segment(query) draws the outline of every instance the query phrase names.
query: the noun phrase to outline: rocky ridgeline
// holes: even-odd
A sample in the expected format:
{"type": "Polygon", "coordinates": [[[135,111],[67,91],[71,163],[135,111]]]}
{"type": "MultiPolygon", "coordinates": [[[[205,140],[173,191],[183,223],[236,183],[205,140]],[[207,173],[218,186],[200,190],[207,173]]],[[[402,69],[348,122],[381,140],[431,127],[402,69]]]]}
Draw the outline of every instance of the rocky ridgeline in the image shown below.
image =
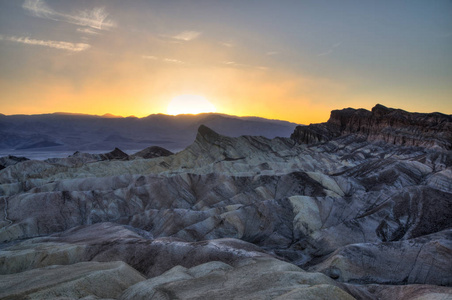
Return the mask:
{"type": "MultiPolygon", "coordinates": [[[[308,139],[309,145],[297,143],[300,139],[245,136],[234,138],[221,135],[205,126],[200,126],[195,141],[183,151],[171,154],[160,148],[150,148],[129,157],[119,149],[100,155],[77,153],[70,157],[43,161],[10,161],[0,174],[0,298],[48,298],[187,299],[450,299],[452,293],[452,152],[438,142],[449,133],[447,124],[438,122],[435,142],[399,145],[398,139],[372,141],[370,133],[375,129],[361,125],[370,135],[347,134],[359,123],[357,115],[374,114],[383,107],[378,107],[371,112],[350,110],[333,112],[329,122],[310,129],[323,130],[329,126],[343,129],[324,139],[324,134],[308,139]]],[[[391,129],[420,115],[387,109],[389,115],[404,114],[405,121],[391,121],[391,129]]],[[[391,134],[417,132],[410,125],[391,134]]]]}
{"type": "Polygon", "coordinates": [[[307,126],[297,126],[291,137],[299,143],[311,144],[315,143],[328,141],[334,138],[350,134],[356,135],[369,141],[382,141],[396,145],[407,146],[436,147],[448,150],[452,150],[452,116],[439,113],[411,113],[398,109],[388,108],[382,105],[377,104],[370,112],[364,109],[354,109],[350,108],[332,111],[330,118],[326,123],[314,124],[307,126]]]}
{"type": "Polygon", "coordinates": [[[23,157],[18,157],[10,155],[9,156],[1,157],[0,158],[0,170],[1,170],[9,166],[14,165],[20,162],[22,162],[28,160],[27,158],[23,157]]]}

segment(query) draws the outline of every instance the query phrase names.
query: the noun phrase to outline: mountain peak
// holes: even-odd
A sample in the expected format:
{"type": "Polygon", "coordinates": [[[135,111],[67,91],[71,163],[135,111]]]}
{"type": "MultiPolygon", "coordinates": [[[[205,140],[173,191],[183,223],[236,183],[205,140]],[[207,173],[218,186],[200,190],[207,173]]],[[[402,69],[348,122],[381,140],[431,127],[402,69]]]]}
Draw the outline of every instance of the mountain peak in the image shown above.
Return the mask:
{"type": "Polygon", "coordinates": [[[202,125],[199,126],[198,130],[197,141],[198,139],[198,138],[202,138],[210,142],[216,140],[221,136],[218,133],[206,126],[202,124],[202,125]]]}
{"type": "Polygon", "coordinates": [[[381,104],[377,104],[372,108],[372,112],[377,111],[383,111],[394,110],[392,109],[387,107],[381,104]]]}
{"type": "Polygon", "coordinates": [[[378,104],[374,106],[371,111],[373,116],[379,117],[383,117],[391,113],[395,112],[405,114],[411,114],[401,109],[389,108],[380,104],[378,104]]]}

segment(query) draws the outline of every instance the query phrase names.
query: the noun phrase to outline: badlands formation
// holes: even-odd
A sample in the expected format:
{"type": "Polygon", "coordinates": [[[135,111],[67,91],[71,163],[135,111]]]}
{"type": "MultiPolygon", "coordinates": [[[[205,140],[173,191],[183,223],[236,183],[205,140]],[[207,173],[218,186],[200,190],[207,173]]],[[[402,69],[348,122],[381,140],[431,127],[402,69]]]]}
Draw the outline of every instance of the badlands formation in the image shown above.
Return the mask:
{"type": "Polygon", "coordinates": [[[204,126],[199,127],[195,141],[183,151],[173,154],[161,148],[151,148],[130,157],[118,149],[104,155],[93,155],[79,152],[69,157],[39,161],[4,158],[5,165],[0,174],[0,299],[356,299],[452,299],[452,116],[440,114],[416,114],[377,105],[371,111],[350,109],[333,111],[329,122],[297,127],[291,137],[270,139],[255,136],[225,137],[204,126]]]}

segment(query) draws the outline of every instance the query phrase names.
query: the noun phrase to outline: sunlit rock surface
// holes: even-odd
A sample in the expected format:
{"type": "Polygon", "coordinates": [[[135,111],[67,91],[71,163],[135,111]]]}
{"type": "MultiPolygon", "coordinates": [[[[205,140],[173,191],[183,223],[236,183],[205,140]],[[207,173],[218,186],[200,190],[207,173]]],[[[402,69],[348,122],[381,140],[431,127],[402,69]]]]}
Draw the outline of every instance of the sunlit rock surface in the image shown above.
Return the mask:
{"type": "MultiPolygon", "coordinates": [[[[0,270],[6,295],[48,295],[77,298],[92,296],[128,299],[174,297],[196,299],[216,298],[309,299],[399,299],[450,298],[452,282],[452,155],[450,148],[450,116],[414,114],[377,106],[372,112],[348,110],[333,112],[329,123],[345,122],[344,129],[338,134],[328,130],[329,138],[299,139],[299,128],[291,138],[269,138],[250,136],[234,138],[220,135],[206,126],[200,126],[195,141],[183,151],[172,155],[158,148],[150,148],[138,155],[124,156],[118,149],[104,156],[79,153],[67,158],[16,162],[0,171],[0,270]],[[18,280],[36,272],[50,278],[65,268],[93,263],[122,262],[121,270],[134,270],[144,278],[136,284],[127,281],[112,295],[102,296],[95,286],[77,295],[69,283],[67,295],[57,282],[54,290],[37,281],[38,289],[8,286],[8,280],[18,280]],[[389,139],[374,137],[375,128],[396,138],[389,139]],[[425,142],[406,142],[408,133],[425,142]],[[372,120],[357,127],[355,123],[362,124],[361,114],[372,120]],[[399,133],[405,137],[405,143],[399,143],[399,133]],[[235,281],[237,276],[248,279],[241,282],[235,281]],[[426,121],[431,126],[421,131],[426,121]]],[[[117,282],[124,281],[118,272],[117,282]]]]}

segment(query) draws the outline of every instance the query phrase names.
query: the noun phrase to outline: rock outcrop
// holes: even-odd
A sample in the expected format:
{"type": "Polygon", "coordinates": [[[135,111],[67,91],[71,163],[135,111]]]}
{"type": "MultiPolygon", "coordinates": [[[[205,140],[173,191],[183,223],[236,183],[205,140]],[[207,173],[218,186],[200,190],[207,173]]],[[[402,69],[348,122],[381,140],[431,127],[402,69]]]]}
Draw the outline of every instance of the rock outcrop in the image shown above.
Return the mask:
{"type": "MultiPolygon", "coordinates": [[[[346,131],[316,144],[300,144],[289,138],[270,139],[252,136],[233,138],[221,135],[205,126],[200,126],[194,143],[177,154],[146,159],[138,156],[127,159],[100,159],[81,153],[65,159],[19,162],[0,170],[0,272],[4,278],[5,295],[54,295],[65,296],[37,281],[38,289],[8,286],[7,282],[33,273],[53,278],[61,266],[86,266],[94,262],[109,263],[122,262],[122,268],[135,270],[144,277],[135,283],[119,284],[122,288],[111,295],[103,295],[96,286],[77,296],[68,282],[68,297],[108,297],[126,299],[173,297],[186,298],[246,298],[293,299],[297,298],[366,299],[409,299],[450,296],[452,287],[452,152],[439,142],[447,133],[447,124],[440,124],[434,143],[401,144],[374,139],[372,134],[362,135],[346,131]]],[[[416,119],[419,115],[390,110],[386,115],[408,114],[406,120],[416,119]]],[[[346,129],[355,126],[346,117],[344,123],[346,129]]],[[[402,133],[415,132],[414,125],[402,133]]],[[[64,291],[55,280],[57,291],[64,291]]],[[[324,140],[320,131],[316,141],[324,140]]],[[[376,114],[362,111],[358,114],[376,114]]]]}
{"type": "Polygon", "coordinates": [[[153,238],[148,232],[127,226],[106,222],[76,227],[64,232],[44,237],[33,238],[7,247],[0,254],[0,274],[13,274],[37,268],[41,268],[53,265],[70,265],[76,263],[90,261],[121,261],[125,262],[146,276],[158,276],[171,268],[179,265],[189,268],[206,262],[215,261],[230,263],[246,258],[257,257],[272,257],[263,250],[255,245],[236,239],[228,238],[196,242],[187,242],[181,239],[171,237],[153,238]]]}
{"type": "Polygon", "coordinates": [[[9,156],[1,157],[0,158],[0,170],[5,168],[9,166],[17,164],[17,163],[25,161],[30,159],[23,157],[18,157],[11,155],[7,155],[9,156]]]}
{"type": "Polygon", "coordinates": [[[0,297],[3,299],[54,299],[62,297],[73,299],[77,299],[86,297],[107,298],[117,298],[129,287],[145,279],[139,272],[122,262],[107,262],[103,263],[95,262],[85,262],[63,266],[59,266],[55,265],[47,267],[35,269],[19,273],[7,275],[0,275],[0,297]]]}
{"type": "Polygon", "coordinates": [[[219,262],[211,262],[187,269],[179,266],[172,269],[161,275],[136,284],[127,289],[120,298],[121,300],[144,299],[265,299],[327,299],[350,300],[355,299],[350,295],[342,290],[334,280],[320,273],[308,273],[291,264],[269,258],[249,258],[232,265],[219,262]]]}
{"type": "Polygon", "coordinates": [[[174,153],[164,148],[156,146],[151,146],[132,155],[134,157],[139,157],[147,159],[165,156],[169,156],[173,154],[175,154],[174,153]]]}
{"type": "Polygon", "coordinates": [[[411,113],[398,109],[388,108],[382,105],[378,104],[370,111],[363,109],[355,109],[349,108],[341,110],[333,110],[329,119],[326,123],[314,124],[307,126],[297,126],[291,138],[300,143],[309,144],[328,141],[336,137],[351,134],[356,135],[369,141],[382,141],[393,144],[407,146],[437,147],[448,150],[452,150],[452,116],[439,113],[411,113]]]}
{"type": "Polygon", "coordinates": [[[377,243],[363,243],[347,245],[336,250],[323,262],[314,266],[309,270],[323,272],[340,281],[356,283],[378,283],[382,284],[401,283],[415,284],[426,283],[444,286],[452,286],[452,243],[452,229],[421,237],[393,242],[377,243]]]}

